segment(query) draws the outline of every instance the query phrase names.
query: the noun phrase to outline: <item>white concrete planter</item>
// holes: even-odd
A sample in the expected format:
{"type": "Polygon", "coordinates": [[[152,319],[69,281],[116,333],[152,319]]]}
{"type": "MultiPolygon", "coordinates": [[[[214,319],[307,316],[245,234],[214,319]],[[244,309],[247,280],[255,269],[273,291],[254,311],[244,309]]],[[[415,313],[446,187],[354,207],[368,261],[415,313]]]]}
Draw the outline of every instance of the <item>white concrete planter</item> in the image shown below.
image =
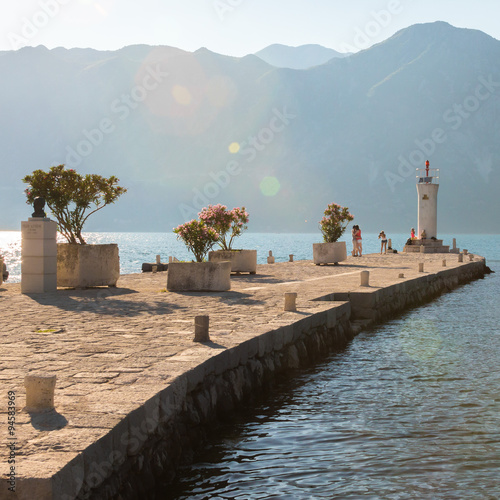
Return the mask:
{"type": "Polygon", "coordinates": [[[228,251],[220,250],[209,252],[209,261],[212,262],[231,261],[231,272],[239,273],[246,272],[252,274],[256,274],[257,264],[257,250],[232,250],[228,251]]]}
{"type": "Polygon", "coordinates": [[[118,244],[82,245],[76,244],[61,243],[57,245],[57,287],[81,288],[101,286],[116,286],[120,273],[118,244]]]}
{"type": "Polygon", "coordinates": [[[323,243],[317,243],[313,244],[313,256],[314,264],[318,265],[323,264],[327,264],[331,263],[336,264],[347,259],[347,255],[346,242],[342,241],[343,242],[323,243]]]}
{"type": "Polygon", "coordinates": [[[177,262],[169,263],[167,275],[167,290],[172,291],[228,291],[231,287],[230,279],[231,265],[230,261],[222,262],[177,262]]]}

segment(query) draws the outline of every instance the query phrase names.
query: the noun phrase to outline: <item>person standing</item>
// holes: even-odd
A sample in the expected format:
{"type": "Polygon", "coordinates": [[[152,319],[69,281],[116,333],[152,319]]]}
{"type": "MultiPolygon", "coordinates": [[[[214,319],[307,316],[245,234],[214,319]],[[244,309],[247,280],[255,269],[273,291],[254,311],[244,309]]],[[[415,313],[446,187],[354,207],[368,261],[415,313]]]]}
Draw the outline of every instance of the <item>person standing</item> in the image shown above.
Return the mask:
{"type": "Polygon", "coordinates": [[[362,242],[361,231],[358,224],[357,226],[356,224],[356,234],[355,232],[356,245],[359,258],[360,257],[362,257],[362,242]]]}
{"type": "Polygon", "coordinates": [[[381,238],[381,249],[380,253],[382,254],[385,250],[386,253],[387,249],[387,239],[386,235],[384,231],[381,231],[378,237],[380,240],[381,238]]]}
{"type": "Polygon", "coordinates": [[[357,241],[355,235],[356,237],[356,234],[358,226],[356,225],[354,225],[351,232],[352,234],[352,243],[353,247],[352,254],[353,257],[357,257],[358,255],[357,241]]]}

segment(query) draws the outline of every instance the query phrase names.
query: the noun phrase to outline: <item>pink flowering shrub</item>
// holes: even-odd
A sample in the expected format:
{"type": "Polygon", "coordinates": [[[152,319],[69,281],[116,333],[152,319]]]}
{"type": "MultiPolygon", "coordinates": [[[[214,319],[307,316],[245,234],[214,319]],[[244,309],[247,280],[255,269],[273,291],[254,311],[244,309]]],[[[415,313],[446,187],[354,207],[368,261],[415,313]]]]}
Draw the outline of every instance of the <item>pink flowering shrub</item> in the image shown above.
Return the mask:
{"type": "Polygon", "coordinates": [[[343,207],[334,203],[330,203],[324,213],[324,216],[320,222],[320,229],[323,235],[324,242],[336,242],[342,235],[350,222],[354,220],[354,216],[349,211],[347,207],[343,207]]]}
{"type": "Polygon", "coordinates": [[[231,250],[234,239],[242,234],[242,232],[248,228],[247,224],[249,220],[249,214],[245,211],[245,207],[239,207],[228,210],[226,206],[220,204],[216,205],[210,205],[198,214],[201,221],[218,233],[218,242],[222,250],[231,250]]]}
{"type": "Polygon", "coordinates": [[[181,225],[180,225],[172,231],[177,234],[177,239],[182,239],[190,251],[192,251],[195,257],[197,262],[202,262],[208,252],[219,239],[219,235],[213,228],[209,227],[202,221],[194,219],[181,225]]]}

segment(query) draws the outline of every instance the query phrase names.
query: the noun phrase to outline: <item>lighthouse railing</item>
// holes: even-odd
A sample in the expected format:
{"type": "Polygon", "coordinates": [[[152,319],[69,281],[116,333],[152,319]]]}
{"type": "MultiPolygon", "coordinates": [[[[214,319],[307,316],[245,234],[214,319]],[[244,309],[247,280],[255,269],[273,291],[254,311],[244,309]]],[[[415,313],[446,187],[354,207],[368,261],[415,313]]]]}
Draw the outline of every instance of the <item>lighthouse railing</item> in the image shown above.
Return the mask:
{"type": "Polygon", "coordinates": [[[416,176],[418,184],[439,184],[439,169],[416,169],[416,176]]]}

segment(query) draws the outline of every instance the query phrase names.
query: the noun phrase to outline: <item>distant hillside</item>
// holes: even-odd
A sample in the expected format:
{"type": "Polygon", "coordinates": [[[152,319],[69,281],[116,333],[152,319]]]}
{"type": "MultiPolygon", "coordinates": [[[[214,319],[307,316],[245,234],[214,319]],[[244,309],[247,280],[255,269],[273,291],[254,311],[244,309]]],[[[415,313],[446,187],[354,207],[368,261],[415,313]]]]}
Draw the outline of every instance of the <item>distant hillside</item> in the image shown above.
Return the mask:
{"type": "Polygon", "coordinates": [[[80,171],[118,176],[129,192],[113,206],[96,214],[88,230],[147,231],[169,231],[211,202],[248,208],[251,231],[316,231],[325,206],[332,201],[348,206],[365,232],[406,231],[416,224],[415,168],[429,159],[433,168],[441,168],[438,232],[500,232],[500,42],[480,32],[455,28],[443,22],[412,26],[368,50],[301,71],[275,68],[253,54],[243,58],[226,57],[204,49],[191,53],[168,47],[133,46],[112,52],[78,49],[27,48],[0,53],[0,228],[16,229],[33,211],[25,203],[21,178],[32,170],[64,163],[80,171]]]}
{"type": "Polygon", "coordinates": [[[306,69],[323,64],[334,58],[340,58],[348,56],[349,54],[340,53],[332,49],[326,48],[320,45],[310,44],[297,47],[292,47],[279,44],[273,44],[254,54],[269,64],[278,68],[301,69],[306,69]]]}

